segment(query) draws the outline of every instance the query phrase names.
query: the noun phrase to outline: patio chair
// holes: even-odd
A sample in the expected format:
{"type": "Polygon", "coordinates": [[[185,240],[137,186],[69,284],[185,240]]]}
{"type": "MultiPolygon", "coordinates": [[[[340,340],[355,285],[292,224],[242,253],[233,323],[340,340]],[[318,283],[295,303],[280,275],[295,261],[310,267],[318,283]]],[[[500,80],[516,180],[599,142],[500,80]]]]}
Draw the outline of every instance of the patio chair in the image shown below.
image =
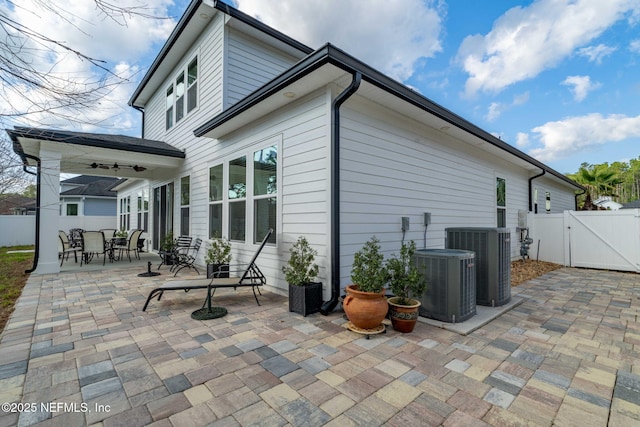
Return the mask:
{"type": "Polygon", "coordinates": [[[94,255],[103,255],[103,266],[105,263],[107,254],[109,250],[105,244],[104,234],[99,231],[86,231],[81,234],[82,242],[82,248],[81,267],[83,262],[87,265],[91,261],[94,255]]]}
{"type": "Polygon", "coordinates": [[[266,284],[266,278],[259,268],[256,264],[257,259],[266,244],[268,239],[273,232],[271,228],[265,236],[258,249],[244,269],[233,270],[230,272],[238,275],[227,278],[199,279],[189,279],[167,282],[151,291],[143,307],[143,311],[145,311],[151,299],[157,295],[159,301],[165,291],[180,290],[187,292],[193,289],[208,289],[207,298],[204,302],[210,301],[216,288],[226,288],[251,287],[257,304],[260,305],[256,292],[260,293],[259,287],[266,284]]]}
{"type": "Polygon", "coordinates": [[[59,229],[58,249],[59,255],[61,259],[60,266],[62,266],[65,258],[68,259],[69,254],[72,253],[74,254],[75,261],[77,264],[77,254],[82,251],[82,247],[73,247],[70,242],[65,232],[59,229]]]}
{"type": "Polygon", "coordinates": [[[177,252],[183,249],[191,246],[192,237],[188,236],[181,236],[174,240],[174,247],[168,250],[162,250],[158,251],[158,255],[160,256],[162,260],[158,267],[158,271],[162,265],[171,265],[170,270],[171,272],[173,269],[173,264],[167,264],[168,260],[175,264],[177,257],[177,252]]]}
{"type": "Polygon", "coordinates": [[[184,268],[193,268],[199,276],[199,272],[197,268],[194,264],[198,253],[202,243],[202,239],[197,238],[194,245],[187,248],[182,248],[176,251],[177,261],[172,267],[175,272],[174,277],[177,276],[177,273],[184,268]]]}
{"type": "Polygon", "coordinates": [[[70,240],[71,246],[76,246],[80,247],[81,245],[82,239],[81,234],[86,230],[79,228],[73,228],[69,230],[68,238],[69,242],[70,240]]]}
{"type": "Polygon", "coordinates": [[[101,231],[104,235],[105,236],[105,240],[108,240],[114,237],[117,230],[115,229],[101,229],[98,231],[101,231]]]}
{"type": "Polygon", "coordinates": [[[128,239],[124,245],[119,245],[114,247],[114,250],[118,249],[119,253],[118,259],[122,258],[123,252],[127,252],[128,258],[131,263],[131,252],[134,252],[135,258],[140,259],[138,251],[138,241],[140,234],[141,236],[142,230],[137,230],[133,230],[130,234],[128,239]]]}

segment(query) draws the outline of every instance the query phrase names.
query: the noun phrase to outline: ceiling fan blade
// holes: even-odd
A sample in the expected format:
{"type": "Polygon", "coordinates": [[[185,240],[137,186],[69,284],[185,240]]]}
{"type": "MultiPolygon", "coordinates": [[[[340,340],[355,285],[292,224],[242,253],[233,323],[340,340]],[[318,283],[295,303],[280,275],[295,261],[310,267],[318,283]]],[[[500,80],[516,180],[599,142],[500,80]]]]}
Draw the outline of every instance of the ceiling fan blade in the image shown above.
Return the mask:
{"type": "Polygon", "coordinates": [[[134,171],[138,172],[142,172],[146,170],[146,167],[135,165],[133,167],[134,171]]]}

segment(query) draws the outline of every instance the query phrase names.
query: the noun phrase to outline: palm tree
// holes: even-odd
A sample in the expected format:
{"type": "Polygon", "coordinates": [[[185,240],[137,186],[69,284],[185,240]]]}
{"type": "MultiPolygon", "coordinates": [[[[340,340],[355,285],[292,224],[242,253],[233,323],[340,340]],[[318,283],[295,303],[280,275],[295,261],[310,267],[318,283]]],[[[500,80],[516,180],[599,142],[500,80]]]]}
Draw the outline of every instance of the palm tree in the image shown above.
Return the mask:
{"type": "Polygon", "coordinates": [[[611,196],[616,197],[615,190],[616,186],[624,181],[618,177],[617,171],[611,169],[607,163],[596,165],[591,165],[583,163],[577,173],[569,175],[570,178],[582,185],[586,188],[585,199],[583,206],[584,208],[591,204],[591,199],[603,196],[611,196]]]}

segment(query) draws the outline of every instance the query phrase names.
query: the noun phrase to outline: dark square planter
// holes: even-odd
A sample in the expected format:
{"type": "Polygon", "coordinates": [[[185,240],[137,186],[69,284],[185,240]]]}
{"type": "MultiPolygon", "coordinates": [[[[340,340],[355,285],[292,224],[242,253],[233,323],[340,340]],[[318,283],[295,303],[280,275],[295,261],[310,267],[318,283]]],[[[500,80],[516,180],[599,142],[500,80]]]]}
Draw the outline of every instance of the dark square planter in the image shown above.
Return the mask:
{"type": "Polygon", "coordinates": [[[322,285],[321,281],[316,283],[312,283],[305,286],[299,286],[289,285],[289,311],[297,313],[306,316],[318,312],[322,305],[322,285]]]}
{"type": "Polygon", "coordinates": [[[207,278],[229,278],[229,264],[207,264],[207,278]],[[214,273],[220,271],[219,275],[214,276],[214,273]]]}

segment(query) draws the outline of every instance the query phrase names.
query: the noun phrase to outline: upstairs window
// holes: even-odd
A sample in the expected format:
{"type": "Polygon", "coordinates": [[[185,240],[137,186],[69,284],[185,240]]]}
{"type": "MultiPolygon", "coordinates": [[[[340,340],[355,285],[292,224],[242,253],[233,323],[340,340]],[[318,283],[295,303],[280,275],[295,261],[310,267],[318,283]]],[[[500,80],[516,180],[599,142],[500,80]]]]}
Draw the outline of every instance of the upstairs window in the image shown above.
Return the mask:
{"type": "Polygon", "coordinates": [[[197,107],[197,100],[198,60],[196,56],[188,64],[185,68],[181,69],[175,79],[167,89],[166,94],[166,130],[170,129],[192,111],[197,107]]]}
{"type": "Polygon", "coordinates": [[[191,112],[197,105],[197,96],[198,64],[198,59],[196,56],[189,65],[187,72],[188,77],[187,92],[187,113],[191,112]]]}
{"type": "Polygon", "coordinates": [[[168,130],[173,127],[174,122],[173,121],[174,110],[173,105],[173,86],[171,86],[167,89],[166,96],[166,129],[168,130]]]}

